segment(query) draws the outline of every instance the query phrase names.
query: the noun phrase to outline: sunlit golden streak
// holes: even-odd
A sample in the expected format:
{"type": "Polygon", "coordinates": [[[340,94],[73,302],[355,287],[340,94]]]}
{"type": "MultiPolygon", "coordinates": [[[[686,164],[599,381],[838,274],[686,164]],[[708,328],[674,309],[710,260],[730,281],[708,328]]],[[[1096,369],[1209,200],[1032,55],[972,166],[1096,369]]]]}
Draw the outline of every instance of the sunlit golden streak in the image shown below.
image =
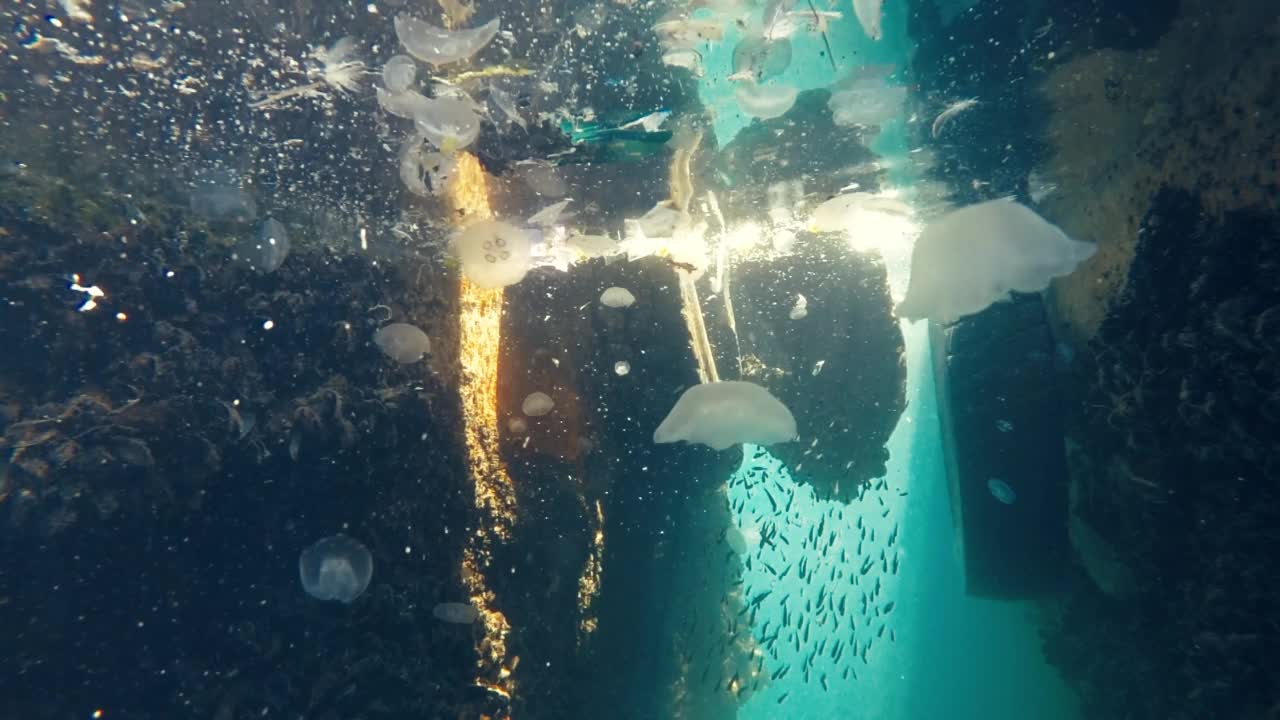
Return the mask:
{"type": "Polygon", "coordinates": [[[592,521],[592,542],[588,549],[588,555],[579,579],[578,590],[579,626],[578,639],[580,643],[593,633],[597,626],[597,619],[591,612],[592,606],[599,593],[602,568],[602,560],[604,545],[604,525],[603,510],[600,501],[596,499],[592,521]]]}
{"type": "MultiPolygon", "coordinates": [[[[484,630],[480,643],[480,684],[493,685],[510,695],[514,692],[514,681],[507,665],[515,663],[507,657],[507,639],[512,629],[503,614],[495,608],[495,596],[484,578],[491,565],[493,546],[509,541],[516,510],[514,484],[498,452],[497,384],[503,290],[478,288],[462,277],[459,290],[459,363],[462,371],[457,381],[465,426],[463,430],[469,474],[473,485],[478,524],[465,549],[461,575],[484,630]]],[[[453,216],[468,222],[492,217],[485,176],[477,160],[469,154],[459,154],[454,182],[448,187],[453,216]]]]}

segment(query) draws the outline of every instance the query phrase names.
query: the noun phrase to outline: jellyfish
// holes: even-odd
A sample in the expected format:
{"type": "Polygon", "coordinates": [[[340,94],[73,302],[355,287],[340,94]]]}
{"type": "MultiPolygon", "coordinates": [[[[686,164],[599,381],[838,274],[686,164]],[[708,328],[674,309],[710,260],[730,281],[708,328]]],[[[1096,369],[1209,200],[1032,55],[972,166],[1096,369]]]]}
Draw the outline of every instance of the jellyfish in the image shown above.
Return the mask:
{"type": "Polygon", "coordinates": [[[535,417],[545,415],[551,411],[554,407],[554,402],[551,397],[542,392],[534,392],[527,396],[522,403],[522,411],[526,416],[535,417]]]}
{"type": "Polygon", "coordinates": [[[429,141],[443,152],[450,153],[468,146],[478,138],[480,130],[480,120],[472,105],[466,101],[455,97],[438,97],[428,99],[414,108],[413,117],[417,131],[429,141]]]}
{"type": "Polygon", "coordinates": [[[898,317],[910,319],[927,318],[943,324],[980,312],[995,303],[1007,299],[1011,292],[1032,293],[1046,289],[1053,278],[1072,273],[1078,265],[1094,254],[1097,246],[1075,240],[1028,208],[1008,198],[972,205],[949,213],[931,222],[920,235],[913,248],[910,278],[906,296],[896,309],[898,317]]]}
{"type": "Polygon", "coordinates": [[[990,493],[996,500],[1003,504],[1010,505],[1016,501],[1016,494],[1012,487],[1006,482],[998,478],[988,478],[987,486],[990,493]]]}
{"type": "Polygon", "coordinates": [[[659,444],[681,441],[704,444],[718,451],[743,443],[766,445],[794,440],[797,436],[796,421],[786,406],[761,386],[744,381],[724,381],[694,385],[686,390],[654,433],[654,442],[659,444]]]}
{"type": "Polygon", "coordinates": [[[500,22],[498,17],[479,27],[452,31],[445,30],[404,14],[400,14],[394,20],[394,26],[397,36],[410,55],[433,65],[442,65],[465,59],[472,56],[489,43],[498,33],[500,22]]]}
{"type": "Polygon", "coordinates": [[[401,180],[410,191],[417,195],[424,196],[439,195],[453,176],[457,167],[456,156],[429,150],[420,136],[411,136],[402,146],[399,159],[401,180]]]}
{"type": "Polygon", "coordinates": [[[527,233],[509,224],[495,220],[483,220],[467,226],[454,237],[452,245],[454,253],[460,262],[464,273],[471,282],[484,288],[498,288],[520,282],[529,270],[531,257],[530,240],[527,233]]]}
{"type": "Polygon", "coordinates": [[[624,308],[633,305],[636,299],[632,293],[624,288],[618,287],[610,287],[603,292],[600,298],[600,302],[607,307],[616,308],[624,308]]]}
{"type": "Polygon", "coordinates": [[[479,614],[477,609],[471,605],[465,603],[447,602],[438,604],[433,609],[433,616],[442,621],[457,624],[471,624],[478,618],[479,614]]]}
{"type": "Polygon", "coordinates": [[[742,111],[747,114],[760,119],[771,119],[785,114],[794,104],[798,95],[798,89],[785,85],[771,85],[767,86],[751,85],[738,86],[735,92],[735,97],[742,111]]]}
{"type": "Polygon", "coordinates": [[[372,556],[366,547],[357,541],[342,534],[337,534],[320,540],[302,551],[299,560],[299,570],[302,584],[306,593],[319,600],[332,600],[349,604],[362,594],[368,586],[373,570],[372,556]]]}
{"type": "Polygon", "coordinates": [[[428,336],[416,326],[404,323],[392,323],[377,330],[373,338],[374,342],[385,355],[400,364],[409,364],[417,362],[430,352],[430,344],[428,336]]]}
{"type": "Polygon", "coordinates": [[[385,64],[382,71],[383,82],[387,90],[392,93],[402,93],[408,91],[416,78],[416,65],[411,57],[404,55],[395,55],[385,64]]]}
{"type": "Polygon", "coordinates": [[[235,245],[233,258],[245,263],[256,271],[267,274],[272,273],[280,267],[290,252],[290,241],[283,224],[269,216],[263,223],[254,237],[242,240],[235,245]]]}
{"type": "Polygon", "coordinates": [[[614,369],[615,373],[619,376],[625,376],[629,374],[631,367],[628,361],[620,360],[615,362],[614,369]]]}
{"type": "Polygon", "coordinates": [[[784,37],[773,40],[768,40],[759,36],[749,36],[738,43],[733,52],[733,69],[735,75],[748,76],[758,81],[778,76],[788,68],[792,59],[792,48],[790,40],[784,37]]]}

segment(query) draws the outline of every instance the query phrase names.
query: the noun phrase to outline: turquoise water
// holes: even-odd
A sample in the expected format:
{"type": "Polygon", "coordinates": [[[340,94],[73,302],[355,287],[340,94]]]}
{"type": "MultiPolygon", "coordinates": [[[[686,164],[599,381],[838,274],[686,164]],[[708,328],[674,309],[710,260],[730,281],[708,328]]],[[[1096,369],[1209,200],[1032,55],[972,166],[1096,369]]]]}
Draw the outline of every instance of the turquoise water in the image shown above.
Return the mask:
{"type": "MultiPolygon", "coordinates": [[[[755,617],[755,637],[768,649],[764,672],[771,676],[789,668],[746,702],[737,716],[743,720],[861,718],[981,720],[1069,720],[1080,717],[1074,696],[1043,658],[1030,605],[967,597],[947,490],[928,337],[924,323],[904,324],[909,404],[889,444],[890,458],[884,486],[849,505],[816,500],[809,486],[795,484],[780,463],[750,447],[743,466],[730,481],[729,498],[737,523],[747,539],[752,563],[744,572],[744,601],[769,591],[755,617]],[[810,642],[791,642],[805,600],[814,601],[823,586],[848,599],[845,615],[810,628],[810,642]],[[878,539],[865,552],[875,561],[855,587],[848,581],[862,570],[862,559],[854,553],[861,534],[858,519],[868,534],[873,528],[878,539]],[[759,544],[760,528],[774,522],[792,544],[759,544]],[[893,532],[898,542],[887,550],[888,562],[899,561],[898,572],[884,572],[878,553],[893,532]],[[806,682],[805,660],[824,634],[830,639],[822,658],[813,662],[806,682]],[[829,646],[838,639],[855,645],[833,661],[829,646]],[[812,571],[810,583],[800,579],[793,568],[803,557],[812,571]],[[775,513],[771,503],[793,494],[790,513],[775,513]],[[879,590],[864,616],[859,613],[862,593],[879,590]],[[825,532],[812,546],[803,540],[821,522],[825,532]],[[821,577],[834,571],[841,579],[824,584],[821,577]],[[773,571],[794,566],[781,582],[773,571]],[[854,653],[870,641],[864,660],[854,653]],[[784,596],[789,627],[782,627],[784,596]]],[[[793,65],[776,81],[805,90],[826,86],[858,65],[895,65],[901,78],[911,48],[900,13],[886,13],[883,39],[877,43],[867,39],[851,13],[831,26],[830,41],[840,64],[836,72],[819,52],[822,43],[796,37],[793,65]]],[[[728,76],[736,37],[731,35],[706,55],[707,73],[699,88],[703,102],[715,109],[715,132],[722,147],[752,120],[737,110],[728,76]]],[[[915,182],[907,163],[893,163],[910,152],[907,116],[885,125],[870,147],[890,162],[889,182],[901,190],[915,182]]],[[[905,259],[886,252],[893,288],[905,287],[905,259]]]]}
{"type": "MultiPolygon", "coordinates": [[[[886,489],[878,493],[886,503],[882,506],[873,493],[849,505],[839,526],[826,525],[827,534],[836,529],[840,537],[833,551],[790,553],[792,563],[804,556],[824,572],[839,562],[838,549],[859,537],[856,518],[883,534],[901,528],[896,550],[901,562],[897,575],[881,573],[879,564],[859,580],[861,586],[881,580],[880,603],[895,602],[886,624],[897,637],[890,643],[888,633],[874,641],[865,663],[846,654],[840,663],[817,664],[828,677],[828,689],[824,691],[815,672],[808,683],[797,671],[811,646],[802,644],[798,654],[788,645],[766,663],[767,672],[790,663],[793,669],[747,702],[738,715],[743,720],[762,720],[783,716],[797,720],[848,717],[909,719],[1068,720],[1079,717],[1074,698],[1042,657],[1028,605],[966,597],[949,507],[927,338],[923,324],[906,327],[909,406],[891,440],[886,489]],[[850,664],[857,676],[841,679],[843,665],[850,664]]],[[[808,486],[795,486],[775,462],[768,472],[797,493],[787,530],[797,540],[840,504],[815,500],[808,486]]],[[[755,517],[772,515],[768,499],[739,473],[730,483],[730,505],[746,504],[735,520],[750,532],[755,517]]],[[[757,562],[744,575],[748,601],[763,588],[774,588],[771,598],[790,593],[797,599],[806,587],[792,575],[780,583],[757,562]]],[[[757,631],[766,621],[776,628],[782,619],[775,603],[764,602],[756,623],[757,631]]],[[[773,554],[769,548],[752,548],[750,554],[769,562],[773,554]]],[[[858,635],[868,636],[880,626],[878,618],[868,627],[859,624],[858,635]]],[[[850,574],[858,572],[860,563],[852,560],[843,567],[850,574]]],[[[812,597],[817,585],[810,585],[805,597],[812,597]]],[[[846,635],[846,625],[832,635],[846,635]]]]}

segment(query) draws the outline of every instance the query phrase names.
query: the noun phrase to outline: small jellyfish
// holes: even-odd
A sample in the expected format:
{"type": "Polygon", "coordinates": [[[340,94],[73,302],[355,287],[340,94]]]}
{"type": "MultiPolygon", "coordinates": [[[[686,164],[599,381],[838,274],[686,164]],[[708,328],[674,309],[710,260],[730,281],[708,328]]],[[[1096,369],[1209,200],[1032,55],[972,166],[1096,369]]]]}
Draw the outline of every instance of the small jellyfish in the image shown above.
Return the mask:
{"type": "Polygon", "coordinates": [[[420,329],[415,326],[404,323],[393,323],[379,329],[374,335],[373,341],[385,355],[400,364],[409,364],[417,362],[430,352],[430,344],[428,336],[420,329]]]}
{"type": "Polygon", "coordinates": [[[987,483],[988,489],[992,496],[998,501],[1009,506],[1016,501],[1016,493],[1008,483],[1003,480],[994,477],[989,479],[987,483]]]}
{"type": "Polygon", "coordinates": [[[789,318],[792,320],[800,320],[807,317],[807,300],[804,295],[798,293],[796,302],[789,313],[789,318]]]}
{"type": "Polygon", "coordinates": [[[311,596],[321,600],[332,600],[350,604],[364,592],[369,583],[373,568],[372,556],[366,547],[354,539],[341,534],[324,538],[302,551],[299,560],[299,571],[304,590],[311,596]]]}
{"type": "Polygon", "coordinates": [[[508,430],[513,434],[524,434],[528,429],[528,423],[524,418],[518,417],[511,417],[508,422],[508,430]]]}
{"type": "Polygon", "coordinates": [[[794,104],[798,95],[798,89],[785,85],[739,86],[735,91],[735,97],[742,111],[747,114],[760,119],[771,119],[785,114],[794,104]]]}
{"type": "Polygon", "coordinates": [[[622,376],[629,374],[631,368],[629,362],[623,360],[615,362],[614,370],[617,375],[622,376]]]}
{"type": "Polygon", "coordinates": [[[610,287],[603,292],[600,298],[600,302],[607,307],[616,308],[623,308],[631,306],[636,300],[635,296],[629,291],[624,288],[618,287],[610,287]]]}
{"type": "Polygon", "coordinates": [[[529,270],[531,262],[531,239],[528,233],[507,223],[493,220],[483,220],[470,225],[455,235],[452,241],[452,249],[462,266],[463,272],[471,282],[481,287],[490,288],[502,287],[520,282],[529,270]]]}
{"type": "Polygon", "coordinates": [[[394,28],[398,38],[412,56],[434,65],[446,64],[469,58],[489,43],[498,33],[501,23],[497,17],[478,27],[451,31],[436,27],[406,14],[400,14],[394,20],[394,28]]]}
{"type": "Polygon", "coordinates": [[[412,85],[416,77],[416,64],[413,59],[405,55],[395,55],[384,65],[382,75],[385,88],[392,93],[401,93],[407,91],[412,85]]]}
{"type": "Polygon", "coordinates": [[[447,602],[438,604],[433,609],[433,616],[442,621],[457,624],[470,624],[476,621],[479,615],[478,610],[471,605],[466,603],[447,602]]]}
{"type": "Polygon", "coordinates": [[[554,402],[551,397],[542,392],[534,392],[527,396],[522,403],[522,411],[526,416],[535,417],[545,415],[551,411],[554,407],[554,402]]]}
{"type": "Polygon", "coordinates": [[[233,258],[247,264],[256,271],[263,273],[272,273],[282,265],[290,251],[290,241],[286,230],[282,223],[269,216],[263,223],[255,237],[240,241],[234,248],[233,258]]]}

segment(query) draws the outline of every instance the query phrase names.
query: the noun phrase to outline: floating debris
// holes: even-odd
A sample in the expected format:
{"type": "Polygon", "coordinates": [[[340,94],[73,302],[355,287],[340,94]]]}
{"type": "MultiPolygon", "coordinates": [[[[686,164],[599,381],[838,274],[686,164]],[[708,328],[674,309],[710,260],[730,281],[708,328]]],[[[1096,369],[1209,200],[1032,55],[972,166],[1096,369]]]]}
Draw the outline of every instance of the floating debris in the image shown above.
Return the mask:
{"type": "Polygon", "coordinates": [[[975,98],[968,98],[970,99],[961,100],[951,104],[936,117],[931,128],[931,134],[933,138],[938,138],[945,126],[955,117],[966,110],[971,108],[977,105],[979,101],[975,98]]]}

